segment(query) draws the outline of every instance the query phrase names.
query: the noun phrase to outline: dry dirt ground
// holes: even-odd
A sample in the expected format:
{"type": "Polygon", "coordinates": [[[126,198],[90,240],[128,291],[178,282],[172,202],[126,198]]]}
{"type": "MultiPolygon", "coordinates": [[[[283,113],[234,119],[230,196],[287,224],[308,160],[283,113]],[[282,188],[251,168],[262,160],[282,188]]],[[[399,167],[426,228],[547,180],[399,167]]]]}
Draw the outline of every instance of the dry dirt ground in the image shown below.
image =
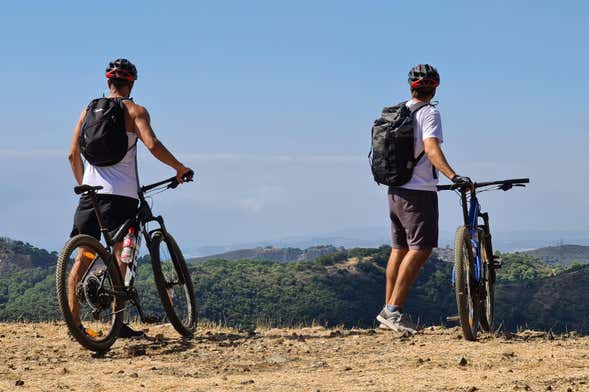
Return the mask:
{"type": "Polygon", "coordinates": [[[485,336],[478,342],[465,342],[457,329],[428,328],[412,338],[400,337],[391,332],[368,330],[325,329],[320,327],[293,329],[260,329],[254,335],[216,327],[202,328],[193,340],[181,340],[170,326],[149,326],[148,339],[133,341],[118,340],[111,350],[103,356],[93,355],[68,338],[65,326],[61,324],[14,324],[0,324],[0,391],[284,391],[543,391],[589,391],[589,337],[563,336],[527,331],[515,335],[485,336]]]}

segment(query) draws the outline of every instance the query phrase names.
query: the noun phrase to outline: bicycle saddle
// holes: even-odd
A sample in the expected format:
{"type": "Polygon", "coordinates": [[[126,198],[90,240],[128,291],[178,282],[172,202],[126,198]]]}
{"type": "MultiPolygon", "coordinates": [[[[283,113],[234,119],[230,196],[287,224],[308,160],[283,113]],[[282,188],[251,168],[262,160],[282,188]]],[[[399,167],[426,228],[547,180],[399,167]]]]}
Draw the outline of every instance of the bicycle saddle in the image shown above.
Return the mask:
{"type": "Polygon", "coordinates": [[[101,186],[79,185],[81,186],[78,186],[74,187],[74,193],[78,195],[83,193],[92,191],[93,192],[104,188],[101,186]]]}

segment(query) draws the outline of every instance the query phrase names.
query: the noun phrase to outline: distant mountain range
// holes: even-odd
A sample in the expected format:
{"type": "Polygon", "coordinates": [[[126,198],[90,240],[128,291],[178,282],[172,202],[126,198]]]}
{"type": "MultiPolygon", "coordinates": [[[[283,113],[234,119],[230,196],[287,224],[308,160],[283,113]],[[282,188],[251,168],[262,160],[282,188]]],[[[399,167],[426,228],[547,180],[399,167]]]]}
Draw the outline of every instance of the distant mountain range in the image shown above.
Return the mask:
{"type": "Polygon", "coordinates": [[[192,262],[202,262],[215,259],[230,260],[257,260],[281,262],[291,262],[312,260],[322,256],[333,254],[339,252],[345,251],[344,247],[337,247],[330,245],[325,245],[321,246],[316,246],[305,249],[292,248],[259,247],[248,249],[244,249],[226,252],[202,257],[192,258],[187,261],[192,262]]]}
{"type": "MultiPolygon", "coordinates": [[[[384,245],[390,245],[390,230],[386,225],[381,227],[370,227],[342,230],[324,235],[308,236],[297,236],[271,240],[216,245],[198,246],[188,243],[183,244],[187,255],[194,257],[200,257],[243,249],[249,249],[261,247],[290,248],[288,247],[304,249],[327,244],[337,247],[343,247],[348,249],[357,247],[374,248],[384,245]]],[[[492,230],[494,250],[505,252],[522,251],[566,244],[589,245],[589,231],[545,230],[528,230],[512,231],[492,230]]],[[[454,231],[440,230],[439,246],[442,248],[454,245],[454,231]]]]}
{"type": "MultiPolygon", "coordinates": [[[[315,246],[304,249],[288,247],[282,248],[269,246],[235,250],[206,256],[188,259],[191,261],[198,262],[215,259],[232,260],[258,260],[282,262],[291,262],[312,260],[318,257],[338,253],[346,250],[343,246],[323,245],[320,246],[315,246]]],[[[541,248],[522,252],[539,259],[550,265],[557,266],[568,266],[574,263],[586,264],[589,263],[589,246],[573,245],[560,245],[541,248]]],[[[454,251],[451,247],[436,248],[432,256],[446,262],[453,262],[454,258],[454,251]]]]}
{"type": "MultiPolygon", "coordinates": [[[[209,260],[253,260],[282,262],[296,262],[313,260],[319,257],[335,254],[339,252],[345,252],[348,250],[341,246],[337,247],[332,245],[321,245],[310,247],[305,249],[295,248],[281,248],[269,246],[265,247],[258,247],[247,249],[242,249],[188,259],[189,262],[203,262],[209,260]]],[[[434,250],[434,257],[447,262],[452,262],[454,255],[453,249],[447,247],[434,250]]]]}
{"type": "Polygon", "coordinates": [[[546,247],[524,252],[530,255],[536,257],[549,264],[554,265],[561,265],[566,266],[574,263],[589,264],[589,246],[573,245],[560,245],[558,246],[554,246],[546,247]]]}

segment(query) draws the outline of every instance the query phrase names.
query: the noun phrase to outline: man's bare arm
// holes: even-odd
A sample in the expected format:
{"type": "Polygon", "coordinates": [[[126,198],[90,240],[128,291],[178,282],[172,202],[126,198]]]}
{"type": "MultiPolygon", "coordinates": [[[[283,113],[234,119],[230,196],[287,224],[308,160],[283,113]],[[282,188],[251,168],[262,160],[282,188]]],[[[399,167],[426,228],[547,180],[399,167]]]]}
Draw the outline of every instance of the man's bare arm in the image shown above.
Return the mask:
{"type": "Polygon", "coordinates": [[[140,106],[136,106],[136,113],[133,113],[135,126],[138,136],[148,149],[152,155],[165,164],[173,168],[177,172],[176,176],[179,182],[183,182],[182,176],[191,170],[178,161],[174,156],[157,138],[150,124],[150,117],[148,111],[144,108],[140,106]]]}
{"type": "Polygon", "coordinates": [[[424,146],[425,152],[428,158],[437,169],[441,172],[448,178],[452,180],[456,176],[456,172],[452,169],[447,161],[443,152],[440,146],[439,140],[436,138],[428,138],[424,140],[424,146]]]}
{"type": "Polygon", "coordinates": [[[84,109],[81,114],[79,119],[74,129],[72,141],[69,152],[68,157],[73,173],[78,185],[82,185],[84,170],[83,162],[82,161],[80,148],[78,144],[78,140],[86,112],[84,109]]]}

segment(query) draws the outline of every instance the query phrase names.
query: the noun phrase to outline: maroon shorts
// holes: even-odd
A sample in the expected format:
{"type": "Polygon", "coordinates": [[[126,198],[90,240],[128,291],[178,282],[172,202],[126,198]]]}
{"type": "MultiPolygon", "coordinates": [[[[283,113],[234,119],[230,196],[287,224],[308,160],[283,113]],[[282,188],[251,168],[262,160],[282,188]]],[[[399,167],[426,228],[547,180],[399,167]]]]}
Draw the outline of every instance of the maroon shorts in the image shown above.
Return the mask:
{"type": "Polygon", "coordinates": [[[438,201],[436,192],[430,191],[411,190],[402,188],[396,188],[390,187],[388,196],[390,216],[392,228],[392,238],[393,248],[398,249],[406,249],[419,250],[436,248],[438,245],[438,201]]]}

